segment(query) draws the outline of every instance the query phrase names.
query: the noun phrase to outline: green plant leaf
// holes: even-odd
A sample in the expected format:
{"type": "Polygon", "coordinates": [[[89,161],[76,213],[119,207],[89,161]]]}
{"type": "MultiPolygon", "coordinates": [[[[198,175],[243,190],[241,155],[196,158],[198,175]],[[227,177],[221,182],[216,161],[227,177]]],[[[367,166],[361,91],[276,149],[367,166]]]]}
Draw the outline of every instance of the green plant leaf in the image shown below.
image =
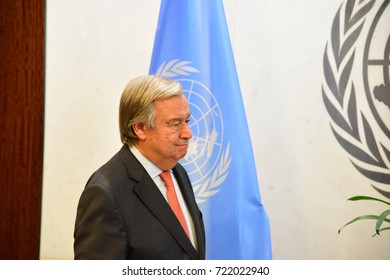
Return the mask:
{"type": "Polygon", "coordinates": [[[379,235],[379,232],[380,228],[382,225],[384,221],[389,222],[390,220],[386,219],[390,214],[390,210],[387,210],[383,212],[378,218],[376,223],[376,227],[375,229],[377,234],[379,235]]]}
{"type": "MultiPolygon", "coordinates": [[[[378,231],[381,232],[386,230],[390,230],[390,227],[385,227],[387,228],[382,228],[378,231]]],[[[375,233],[372,237],[376,237],[374,236],[379,235],[379,233],[375,233]]]]}
{"type": "MultiPolygon", "coordinates": [[[[388,209],[378,216],[376,215],[365,215],[359,216],[353,219],[347,223],[341,228],[338,231],[339,235],[343,228],[347,226],[360,220],[376,220],[375,230],[375,234],[372,236],[380,235],[380,231],[381,232],[385,230],[390,230],[390,227],[386,227],[382,228],[384,222],[389,223],[390,223],[390,219],[386,217],[390,216],[390,209],[388,209]]],[[[383,203],[390,206],[390,202],[384,201],[384,200],[369,196],[355,196],[348,199],[350,201],[355,201],[366,200],[377,201],[383,203]]]]}
{"type": "Polygon", "coordinates": [[[390,203],[386,201],[376,198],[368,196],[355,196],[350,198],[347,200],[354,201],[365,200],[369,200],[378,201],[384,203],[388,205],[390,205],[390,203]]]}
{"type": "Polygon", "coordinates": [[[341,228],[338,230],[338,234],[340,234],[341,230],[347,226],[351,224],[360,220],[376,220],[380,217],[376,215],[363,215],[358,217],[357,217],[353,219],[347,223],[341,228]]]}

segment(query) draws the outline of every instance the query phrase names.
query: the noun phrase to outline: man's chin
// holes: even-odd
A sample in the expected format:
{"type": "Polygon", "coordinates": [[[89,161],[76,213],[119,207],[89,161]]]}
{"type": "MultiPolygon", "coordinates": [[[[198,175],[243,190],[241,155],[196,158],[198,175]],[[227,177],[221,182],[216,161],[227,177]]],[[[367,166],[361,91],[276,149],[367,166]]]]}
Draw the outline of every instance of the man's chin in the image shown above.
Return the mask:
{"type": "Polygon", "coordinates": [[[187,149],[184,151],[179,153],[179,160],[183,158],[187,155],[187,149]]]}

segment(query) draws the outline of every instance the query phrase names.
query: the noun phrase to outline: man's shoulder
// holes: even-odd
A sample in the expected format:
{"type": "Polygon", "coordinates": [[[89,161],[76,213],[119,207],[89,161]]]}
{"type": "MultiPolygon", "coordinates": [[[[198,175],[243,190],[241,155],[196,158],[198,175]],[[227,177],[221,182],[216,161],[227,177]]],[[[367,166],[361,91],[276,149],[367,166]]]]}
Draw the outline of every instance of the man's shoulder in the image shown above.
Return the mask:
{"type": "Polygon", "coordinates": [[[101,184],[108,183],[113,180],[117,179],[121,179],[121,177],[125,176],[127,172],[126,169],[123,157],[127,157],[123,148],[119,151],[93,173],[88,181],[87,186],[93,184],[101,184]]]}

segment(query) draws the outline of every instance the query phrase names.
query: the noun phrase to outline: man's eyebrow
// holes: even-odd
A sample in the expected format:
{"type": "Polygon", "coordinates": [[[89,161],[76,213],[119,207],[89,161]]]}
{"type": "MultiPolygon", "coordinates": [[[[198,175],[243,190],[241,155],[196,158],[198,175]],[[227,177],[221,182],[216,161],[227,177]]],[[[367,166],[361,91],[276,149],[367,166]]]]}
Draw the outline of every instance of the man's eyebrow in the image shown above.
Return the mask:
{"type": "MultiPolygon", "coordinates": [[[[180,122],[184,120],[183,119],[181,118],[174,118],[166,120],[167,124],[168,123],[180,122]]],[[[186,119],[188,118],[185,118],[184,121],[186,119]]]]}
{"type": "Polygon", "coordinates": [[[188,114],[187,116],[183,118],[179,117],[174,117],[170,119],[168,119],[168,121],[173,120],[183,120],[184,119],[185,120],[190,118],[191,114],[188,114]]]}

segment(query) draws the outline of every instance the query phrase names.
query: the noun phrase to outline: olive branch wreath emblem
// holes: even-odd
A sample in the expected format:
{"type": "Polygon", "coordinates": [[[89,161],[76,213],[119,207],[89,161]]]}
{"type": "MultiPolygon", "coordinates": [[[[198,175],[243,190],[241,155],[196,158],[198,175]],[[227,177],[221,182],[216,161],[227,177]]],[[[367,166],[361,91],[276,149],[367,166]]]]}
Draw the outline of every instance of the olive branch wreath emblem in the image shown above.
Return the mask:
{"type": "MultiPolygon", "coordinates": [[[[221,159],[211,176],[199,184],[193,186],[193,188],[196,198],[198,204],[205,202],[208,198],[214,195],[220,191],[220,188],[218,188],[224,181],[228,175],[229,171],[229,167],[231,163],[232,158],[230,155],[230,143],[228,143],[225,151],[221,155],[221,159]]],[[[171,78],[179,76],[187,76],[195,72],[201,72],[194,67],[187,65],[192,62],[186,61],[181,61],[178,59],[174,59],[170,61],[162,63],[155,74],[156,75],[168,78],[171,78]]]]}
{"type": "MultiPolygon", "coordinates": [[[[362,111],[358,112],[355,87],[353,82],[350,78],[353,67],[355,54],[355,45],[364,25],[365,18],[375,3],[375,0],[370,1],[365,4],[359,2],[358,6],[355,6],[356,1],[348,0],[345,5],[344,22],[344,26],[342,26],[341,5],[334,19],[331,30],[331,44],[326,44],[323,60],[324,73],[326,86],[322,85],[322,95],[325,106],[334,124],[330,123],[332,131],[340,145],[355,159],[349,159],[353,165],[361,174],[375,182],[388,184],[390,180],[389,168],[383,158],[381,152],[382,151],[384,155],[390,162],[390,151],[381,143],[376,139],[372,129],[365,115],[362,111]],[[340,129],[346,133],[339,133],[340,129]],[[358,164],[359,161],[365,164],[358,164]],[[348,137],[344,136],[348,133],[348,137]]],[[[390,197],[390,193],[382,190],[372,185],[373,188],[386,197],[390,197]]]]}

